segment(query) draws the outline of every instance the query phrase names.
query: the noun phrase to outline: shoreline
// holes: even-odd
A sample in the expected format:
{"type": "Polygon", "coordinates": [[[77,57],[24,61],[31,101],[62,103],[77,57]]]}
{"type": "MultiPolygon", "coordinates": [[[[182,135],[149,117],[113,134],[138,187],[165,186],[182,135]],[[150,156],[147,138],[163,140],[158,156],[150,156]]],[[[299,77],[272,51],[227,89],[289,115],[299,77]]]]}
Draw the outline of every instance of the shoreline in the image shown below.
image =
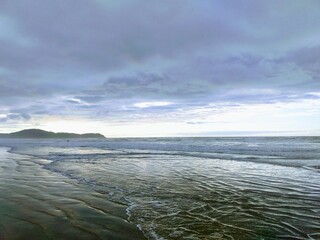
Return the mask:
{"type": "Polygon", "coordinates": [[[142,232],[133,224],[127,221],[126,206],[108,200],[106,194],[100,193],[95,191],[90,187],[80,183],[74,179],[70,179],[62,175],[43,168],[36,157],[11,152],[11,148],[7,146],[0,146],[0,187],[1,191],[0,198],[0,240],[4,239],[8,240],[15,239],[96,239],[146,239],[142,232]]]}
{"type": "Polygon", "coordinates": [[[285,236],[293,238],[318,237],[320,228],[316,214],[319,210],[319,189],[317,184],[320,179],[317,171],[303,167],[294,167],[292,160],[302,161],[302,166],[319,166],[318,139],[299,139],[288,142],[282,139],[275,141],[250,139],[229,140],[193,140],[185,139],[183,142],[140,140],[133,143],[129,141],[71,141],[67,143],[63,141],[14,141],[1,144],[12,146],[11,152],[0,152],[0,188],[4,198],[11,195],[4,203],[12,202],[17,209],[7,205],[3,205],[16,218],[5,221],[0,197],[0,232],[9,231],[1,226],[1,221],[12,225],[19,223],[14,229],[20,229],[31,224],[43,237],[37,239],[64,239],[59,233],[71,239],[162,239],[180,238],[203,239],[220,237],[228,239],[234,237],[238,239],[279,238],[285,236]],[[266,160],[286,161],[288,166],[276,164],[264,164],[266,160]],[[68,230],[60,229],[58,233],[45,227],[55,226],[60,227],[65,225],[68,230]],[[214,159],[203,156],[217,154],[225,158],[214,159]],[[17,220],[17,216],[28,221],[22,222],[17,220]],[[27,214],[23,211],[33,211],[31,217],[27,214]],[[134,238],[130,231],[138,235],[134,238]],[[6,160],[4,165],[1,156],[6,160]],[[47,219],[58,219],[53,222],[47,219]],[[14,187],[13,193],[9,191],[14,187]]]}

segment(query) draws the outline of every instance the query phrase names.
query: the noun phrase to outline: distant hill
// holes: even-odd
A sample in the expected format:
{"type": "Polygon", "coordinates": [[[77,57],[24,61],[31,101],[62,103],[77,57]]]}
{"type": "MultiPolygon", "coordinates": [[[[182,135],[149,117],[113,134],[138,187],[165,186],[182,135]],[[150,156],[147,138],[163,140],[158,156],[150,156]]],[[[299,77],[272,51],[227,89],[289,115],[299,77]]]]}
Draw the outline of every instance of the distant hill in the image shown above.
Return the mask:
{"type": "Polygon", "coordinates": [[[21,138],[40,139],[44,139],[61,138],[65,139],[78,138],[97,138],[102,139],[100,138],[105,138],[102,134],[96,133],[77,134],[73,133],[58,133],[47,131],[46,131],[39,129],[27,129],[25,130],[24,130],[7,134],[0,134],[0,138],[21,138]]]}

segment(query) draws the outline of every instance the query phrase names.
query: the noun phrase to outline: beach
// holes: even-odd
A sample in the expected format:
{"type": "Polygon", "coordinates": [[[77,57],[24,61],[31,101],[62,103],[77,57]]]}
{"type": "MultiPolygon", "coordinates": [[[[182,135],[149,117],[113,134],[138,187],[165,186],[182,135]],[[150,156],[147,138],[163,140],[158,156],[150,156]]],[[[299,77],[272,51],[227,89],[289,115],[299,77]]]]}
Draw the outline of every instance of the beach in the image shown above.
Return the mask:
{"type": "Polygon", "coordinates": [[[67,140],[1,140],[0,161],[0,240],[17,239],[191,239],[195,240],[210,239],[320,239],[320,176],[319,143],[318,138],[152,138],[144,139],[67,140]]]}
{"type": "Polygon", "coordinates": [[[320,240],[320,0],[275,0],[271,1],[191,0],[160,1],[122,0],[23,0],[0,0],[0,240],[320,240]]]}
{"type": "Polygon", "coordinates": [[[81,184],[76,181],[45,169],[41,166],[48,163],[48,160],[25,156],[8,152],[9,148],[0,148],[0,240],[27,239],[39,240],[50,239],[140,239],[145,239],[136,226],[127,222],[126,210],[127,206],[106,200],[105,194],[94,191],[88,186],[81,184]]]}

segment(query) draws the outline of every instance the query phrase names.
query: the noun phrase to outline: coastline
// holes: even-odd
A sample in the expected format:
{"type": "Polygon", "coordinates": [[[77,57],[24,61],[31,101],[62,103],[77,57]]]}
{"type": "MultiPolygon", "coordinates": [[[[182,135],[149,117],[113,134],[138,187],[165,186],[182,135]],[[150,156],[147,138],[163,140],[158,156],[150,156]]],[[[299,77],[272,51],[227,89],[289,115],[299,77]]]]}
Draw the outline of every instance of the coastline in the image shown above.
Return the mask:
{"type": "MultiPolygon", "coordinates": [[[[219,139],[168,139],[104,140],[100,141],[84,140],[79,141],[47,140],[36,141],[32,140],[0,141],[0,145],[11,146],[10,152],[0,151],[0,240],[6,240],[11,228],[13,233],[27,233],[31,227],[37,236],[27,235],[28,239],[182,239],[236,238],[245,240],[261,238],[274,239],[286,237],[294,239],[315,238],[319,237],[319,218],[316,214],[319,210],[319,174],[318,170],[320,153],[318,139],[259,139],[255,138],[219,139]],[[302,163],[297,166],[297,161],[302,163]]],[[[15,235],[8,239],[26,239],[15,235]]]]}
{"type": "Polygon", "coordinates": [[[74,180],[43,168],[39,163],[46,160],[42,160],[30,156],[11,153],[8,147],[4,147],[0,146],[0,207],[0,239],[10,240],[15,239],[96,239],[146,239],[141,232],[135,225],[128,222],[126,212],[127,206],[109,201],[104,193],[100,193],[95,191],[88,186],[81,184],[74,180]]]}

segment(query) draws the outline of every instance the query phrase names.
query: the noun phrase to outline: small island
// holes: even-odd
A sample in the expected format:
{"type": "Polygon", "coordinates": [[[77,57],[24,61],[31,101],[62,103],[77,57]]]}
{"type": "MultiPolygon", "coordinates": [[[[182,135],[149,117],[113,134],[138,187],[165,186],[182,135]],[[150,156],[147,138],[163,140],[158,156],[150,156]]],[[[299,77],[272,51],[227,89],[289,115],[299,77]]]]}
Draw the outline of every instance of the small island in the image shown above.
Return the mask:
{"type": "Polygon", "coordinates": [[[103,139],[106,137],[101,134],[97,133],[88,133],[82,134],[70,133],[60,132],[56,133],[54,132],[46,131],[39,129],[26,129],[21,131],[10,133],[4,134],[0,134],[0,138],[14,138],[35,139],[53,139],[60,138],[64,139],[81,138],[86,138],[103,139]]]}

